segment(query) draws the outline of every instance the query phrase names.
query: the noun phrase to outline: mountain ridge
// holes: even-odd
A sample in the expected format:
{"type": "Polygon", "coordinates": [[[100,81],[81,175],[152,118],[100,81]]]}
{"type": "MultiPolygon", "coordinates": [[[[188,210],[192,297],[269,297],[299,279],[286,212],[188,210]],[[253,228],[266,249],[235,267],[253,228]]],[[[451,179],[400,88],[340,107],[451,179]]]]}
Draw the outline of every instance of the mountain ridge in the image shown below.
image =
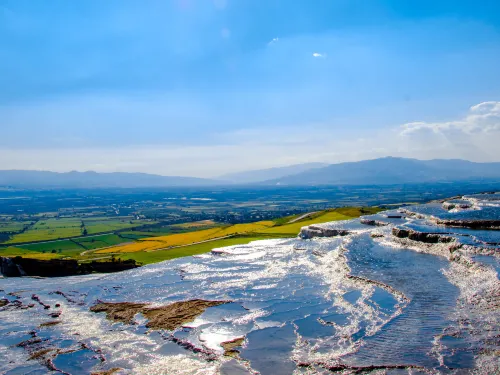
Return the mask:
{"type": "Polygon", "coordinates": [[[393,157],[333,164],[311,163],[233,173],[221,176],[218,180],[194,177],[168,176],[136,172],[119,172],[101,173],[93,171],[80,172],[76,171],[62,172],[27,170],[0,170],[0,186],[47,188],[96,188],[111,187],[126,188],[171,187],[230,186],[247,185],[261,186],[280,185],[301,186],[314,185],[379,185],[413,183],[454,182],[487,179],[500,180],[500,162],[481,163],[458,159],[439,159],[423,160],[393,157]],[[281,175],[276,178],[265,179],[268,174],[281,175]],[[233,176],[233,180],[220,180],[225,176],[233,176]]]}
{"type": "Polygon", "coordinates": [[[444,182],[462,181],[472,179],[500,179],[500,162],[482,163],[458,159],[441,159],[423,160],[393,157],[366,160],[334,164],[321,168],[262,182],[262,184],[273,185],[347,185],[419,183],[444,182]]]}
{"type": "Polygon", "coordinates": [[[313,162],[309,163],[296,164],[282,167],[276,167],[244,171],[225,174],[216,178],[220,180],[235,183],[254,183],[283,177],[303,172],[312,169],[324,167],[330,165],[328,163],[313,162]]]}
{"type": "Polygon", "coordinates": [[[117,172],[101,173],[93,171],[77,172],[79,171],[63,172],[42,171],[30,170],[0,170],[0,186],[29,187],[95,188],[106,187],[138,188],[143,187],[206,186],[216,185],[222,182],[213,180],[194,177],[170,176],[163,176],[154,174],[142,173],[117,172]]]}

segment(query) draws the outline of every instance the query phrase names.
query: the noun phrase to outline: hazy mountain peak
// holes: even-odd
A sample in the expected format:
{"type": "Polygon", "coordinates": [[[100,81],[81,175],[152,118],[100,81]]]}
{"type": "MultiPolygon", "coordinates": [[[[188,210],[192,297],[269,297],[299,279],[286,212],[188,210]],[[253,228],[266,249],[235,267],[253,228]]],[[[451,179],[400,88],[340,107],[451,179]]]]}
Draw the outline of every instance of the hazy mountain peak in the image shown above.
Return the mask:
{"type": "Polygon", "coordinates": [[[293,175],[266,181],[267,184],[297,185],[338,185],[389,184],[461,181],[472,179],[500,179],[500,163],[478,163],[457,159],[444,159],[424,160],[396,157],[386,157],[355,162],[332,164],[325,167],[306,171],[293,175]]]}
{"type": "Polygon", "coordinates": [[[292,175],[313,169],[327,166],[327,163],[313,162],[309,163],[298,164],[281,167],[277,167],[239,172],[231,173],[218,177],[219,180],[242,184],[247,183],[254,183],[272,179],[283,178],[281,177],[292,175]]]}

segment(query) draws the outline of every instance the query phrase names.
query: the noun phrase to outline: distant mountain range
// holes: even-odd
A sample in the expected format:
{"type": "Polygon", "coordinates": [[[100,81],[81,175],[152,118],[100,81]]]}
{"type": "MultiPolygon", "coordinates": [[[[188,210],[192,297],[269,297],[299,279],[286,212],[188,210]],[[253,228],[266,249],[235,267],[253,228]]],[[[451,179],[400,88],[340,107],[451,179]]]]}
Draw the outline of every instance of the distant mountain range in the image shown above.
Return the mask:
{"type": "Polygon", "coordinates": [[[265,181],[264,184],[297,185],[348,185],[389,184],[447,182],[483,179],[500,179],[500,163],[478,163],[455,159],[449,160],[439,159],[422,161],[422,160],[403,158],[387,157],[371,160],[334,164],[321,168],[309,170],[296,174],[265,181]]]}
{"type": "Polygon", "coordinates": [[[218,177],[219,180],[233,183],[244,184],[263,182],[264,181],[281,178],[287,176],[293,175],[314,169],[328,166],[330,164],[324,163],[307,163],[303,164],[300,164],[283,167],[278,167],[266,169],[246,171],[228,174],[218,177]]]}
{"type": "Polygon", "coordinates": [[[228,174],[215,179],[188,177],[163,176],[143,173],[115,173],[73,172],[61,173],[41,171],[8,170],[0,171],[0,186],[47,188],[98,188],[109,187],[132,188],[161,187],[193,187],[223,185],[283,185],[287,186],[314,185],[367,185],[446,182],[474,180],[500,180],[500,163],[477,163],[458,159],[448,160],[439,159],[422,161],[415,159],[388,157],[371,160],[334,164],[311,163],[228,174]]]}
{"type": "Polygon", "coordinates": [[[51,188],[109,188],[113,187],[120,188],[164,187],[169,187],[181,186],[185,187],[196,186],[221,185],[220,181],[191,177],[183,177],[163,176],[151,174],[139,173],[123,173],[119,172],[115,173],[79,172],[74,171],[65,173],[61,173],[45,171],[11,170],[4,170],[0,172],[0,186],[51,188]]]}

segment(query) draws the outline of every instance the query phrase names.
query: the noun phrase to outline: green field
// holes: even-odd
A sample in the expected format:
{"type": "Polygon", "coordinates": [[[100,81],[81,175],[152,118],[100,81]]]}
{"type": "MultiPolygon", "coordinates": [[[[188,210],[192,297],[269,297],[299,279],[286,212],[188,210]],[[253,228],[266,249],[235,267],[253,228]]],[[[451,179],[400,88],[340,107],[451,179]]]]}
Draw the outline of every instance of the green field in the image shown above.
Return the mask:
{"type": "MultiPolygon", "coordinates": [[[[92,259],[93,257],[112,256],[123,259],[133,259],[143,264],[148,264],[180,257],[195,255],[209,252],[215,248],[240,244],[246,244],[252,241],[266,239],[296,237],[302,227],[313,224],[342,220],[348,220],[366,214],[371,214],[381,211],[376,207],[369,208],[349,207],[316,212],[293,223],[289,222],[303,215],[295,215],[281,218],[273,221],[239,224],[209,229],[202,225],[199,229],[192,225],[185,225],[181,227],[185,233],[174,233],[166,234],[161,231],[162,237],[153,237],[152,232],[142,231],[124,231],[117,234],[106,234],[88,237],[81,237],[50,242],[25,245],[0,249],[0,255],[5,254],[10,256],[17,255],[39,258],[69,257],[81,260],[92,259]],[[156,242],[161,240],[168,244],[164,246],[153,246],[156,242]],[[188,244],[194,242],[208,240],[208,242],[196,244],[188,244]],[[217,239],[230,234],[231,238],[217,239]],[[122,251],[132,247],[133,252],[122,251]],[[173,247],[162,251],[169,244],[173,247]],[[86,251],[85,256],[81,255],[82,251],[86,251]],[[147,236],[147,240],[142,239],[147,236]]],[[[38,229],[32,231],[47,231],[46,227],[68,229],[74,228],[69,225],[78,221],[73,220],[49,219],[40,224],[38,229]]],[[[108,225],[107,220],[97,219],[95,220],[85,220],[85,227],[95,222],[95,227],[108,225]]],[[[114,218],[114,222],[107,227],[115,225],[120,229],[124,225],[133,225],[126,221],[114,218]]],[[[168,229],[167,226],[160,229],[168,229]]]]}
{"type": "MultiPolygon", "coordinates": [[[[288,224],[288,222],[301,216],[302,215],[294,215],[279,219],[274,221],[275,225],[269,228],[264,228],[251,233],[242,233],[231,238],[222,239],[198,244],[179,247],[171,249],[147,251],[141,251],[126,253],[116,253],[115,256],[125,259],[133,259],[143,264],[148,264],[180,257],[195,255],[209,252],[215,248],[240,244],[246,244],[253,241],[265,239],[296,237],[302,227],[312,224],[343,220],[347,220],[367,214],[371,214],[381,211],[376,207],[348,207],[318,212],[294,223],[288,224]]],[[[111,253],[112,248],[106,251],[111,253]]]]}
{"type": "Polygon", "coordinates": [[[84,249],[76,243],[70,240],[62,240],[58,241],[54,241],[22,245],[18,245],[17,247],[28,250],[32,251],[41,252],[49,252],[56,251],[57,253],[62,252],[70,251],[74,250],[83,251],[84,249]]]}
{"type": "Polygon", "coordinates": [[[88,250],[102,248],[116,245],[128,242],[132,242],[132,239],[123,238],[115,234],[107,234],[107,235],[79,238],[73,240],[77,243],[82,247],[88,250]]]}
{"type": "Polygon", "coordinates": [[[11,255],[19,255],[27,257],[33,257],[42,259],[70,257],[79,259],[82,258],[80,254],[87,250],[91,250],[113,246],[133,241],[133,240],[121,237],[115,234],[106,234],[106,235],[68,239],[56,241],[41,242],[21,245],[17,245],[16,247],[0,248],[0,254],[11,255]]]}
{"type": "Polygon", "coordinates": [[[10,221],[6,221],[4,222],[0,222],[0,233],[14,233],[22,231],[25,227],[31,224],[31,222],[26,222],[10,221]]]}
{"type": "MultiPolygon", "coordinates": [[[[23,232],[12,235],[6,244],[14,244],[46,241],[76,237],[86,235],[92,235],[101,233],[112,232],[119,230],[128,229],[144,225],[155,224],[154,222],[146,222],[138,220],[131,220],[131,218],[114,218],[99,217],[95,218],[86,218],[82,219],[76,218],[45,218],[40,220],[23,232]]],[[[22,230],[26,224],[21,222],[14,222],[7,225],[0,225],[0,233],[2,233],[2,228],[4,228],[3,232],[9,232],[13,229],[18,232],[22,230]]],[[[111,245],[119,243],[115,241],[111,245]]],[[[100,247],[109,246],[108,244],[100,247]]]]}
{"type": "Polygon", "coordinates": [[[49,259],[60,258],[61,256],[60,254],[48,252],[46,253],[34,251],[29,251],[31,250],[15,247],[7,247],[5,248],[0,248],[0,256],[5,257],[23,256],[23,257],[39,259],[49,259]]]}
{"type": "Polygon", "coordinates": [[[43,219],[39,221],[34,225],[24,232],[15,235],[6,243],[11,244],[29,242],[44,241],[78,236],[82,234],[82,222],[80,219],[72,218],[67,218],[63,219],[43,219]]]}
{"type": "Polygon", "coordinates": [[[152,234],[149,232],[120,232],[120,237],[121,237],[125,239],[135,240],[144,238],[151,237],[152,234]]]}
{"type": "MultiPolygon", "coordinates": [[[[100,233],[110,232],[125,229],[132,228],[146,224],[144,221],[132,220],[129,218],[93,218],[89,219],[83,219],[84,224],[88,235],[100,233]]],[[[154,224],[150,222],[149,224],[154,224]]]]}

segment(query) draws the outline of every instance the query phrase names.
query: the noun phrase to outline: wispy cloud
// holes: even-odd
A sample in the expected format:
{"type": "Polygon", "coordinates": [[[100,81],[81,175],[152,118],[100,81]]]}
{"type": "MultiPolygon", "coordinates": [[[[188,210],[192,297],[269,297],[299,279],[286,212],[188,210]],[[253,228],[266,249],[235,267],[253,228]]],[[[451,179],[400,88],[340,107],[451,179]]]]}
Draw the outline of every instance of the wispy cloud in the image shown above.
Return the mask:
{"type": "Polygon", "coordinates": [[[313,57],[318,58],[322,58],[326,57],[326,54],[322,53],[320,53],[316,52],[312,54],[313,57]]]}
{"type": "Polygon", "coordinates": [[[467,115],[460,119],[452,121],[428,123],[429,122],[415,122],[402,125],[402,135],[409,135],[421,132],[431,132],[436,134],[440,133],[442,134],[461,133],[471,135],[481,133],[500,133],[500,102],[492,101],[480,103],[471,107],[467,115]]]}
{"type": "Polygon", "coordinates": [[[279,38],[277,37],[273,38],[268,44],[268,45],[272,45],[279,42],[279,38]]]}
{"type": "Polygon", "coordinates": [[[405,124],[400,127],[398,141],[417,152],[424,158],[432,157],[439,158],[463,158],[476,161],[500,161],[500,151],[498,147],[500,143],[500,102],[490,101],[480,103],[471,107],[466,115],[455,120],[439,122],[414,122],[405,124]]]}

